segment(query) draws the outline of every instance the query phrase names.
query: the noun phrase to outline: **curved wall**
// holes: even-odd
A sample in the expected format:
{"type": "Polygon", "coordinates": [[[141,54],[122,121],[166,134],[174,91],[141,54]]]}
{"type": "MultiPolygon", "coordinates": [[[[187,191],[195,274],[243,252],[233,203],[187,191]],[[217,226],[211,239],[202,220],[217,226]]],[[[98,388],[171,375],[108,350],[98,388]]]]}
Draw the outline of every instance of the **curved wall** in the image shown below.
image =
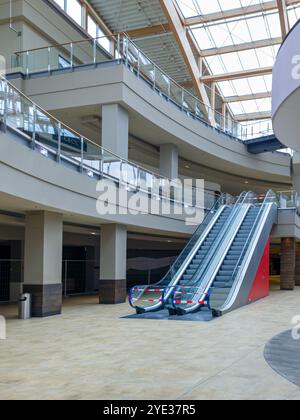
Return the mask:
{"type": "Polygon", "coordinates": [[[279,51],[273,71],[272,111],[272,115],[274,131],[278,139],[285,145],[295,150],[300,150],[300,140],[299,136],[300,124],[299,115],[300,93],[300,21],[299,21],[285,39],[279,51]]]}

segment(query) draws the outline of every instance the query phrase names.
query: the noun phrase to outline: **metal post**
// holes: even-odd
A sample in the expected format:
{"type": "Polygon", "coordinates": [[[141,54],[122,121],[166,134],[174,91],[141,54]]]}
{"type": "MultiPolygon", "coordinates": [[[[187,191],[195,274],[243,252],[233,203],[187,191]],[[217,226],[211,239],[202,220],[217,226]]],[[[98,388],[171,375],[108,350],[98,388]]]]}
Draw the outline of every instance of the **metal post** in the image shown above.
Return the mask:
{"type": "Polygon", "coordinates": [[[120,59],[121,58],[120,43],[120,33],[118,33],[117,40],[117,54],[116,58],[120,59]]]}
{"type": "Polygon", "coordinates": [[[60,163],[61,159],[61,122],[59,122],[58,125],[58,141],[57,158],[57,162],[60,163]]]}
{"type": "Polygon", "coordinates": [[[148,269],[148,285],[151,285],[151,269],[148,269]]]}
{"type": "Polygon", "coordinates": [[[96,39],[96,37],[93,41],[93,62],[95,66],[96,64],[96,50],[97,46],[96,41],[97,43],[96,39]]]}
{"type": "Polygon", "coordinates": [[[29,75],[29,51],[27,51],[26,54],[26,74],[28,78],[29,75]]]}
{"type": "Polygon", "coordinates": [[[80,168],[80,172],[83,173],[83,169],[84,153],[84,141],[83,137],[80,138],[81,142],[81,155],[80,168]]]}
{"type": "Polygon", "coordinates": [[[36,134],[36,130],[37,114],[36,105],[33,105],[33,124],[32,141],[31,146],[33,150],[35,148],[36,134]]]}
{"type": "Polygon", "coordinates": [[[126,63],[127,67],[129,63],[129,40],[130,39],[126,38],[126,63]]]}
{"type": "Polygon", "coordinates": [[[137,76],[139,79],[140,77],[140,50],[138,50],[138,66],[137,73],[138,71],[137,76]]]}
{"type": "Polygon", "coordinates": [[[70,65],[72,69],[73,67],[73,44],[71,41],[70,46],[70,65]]]}
{"type": "Polygon", "coordinates": [[[4,131],[6,131],[7,127],[7,123],[8,105],[8,85],[6,81],[4,83],[4,113],[3,117],[4,131]]]}
{"type": "Polygon", "coordinates": [[[48,47],[48,73],[50,76],[51,70],[51,47],[48,47]]]}

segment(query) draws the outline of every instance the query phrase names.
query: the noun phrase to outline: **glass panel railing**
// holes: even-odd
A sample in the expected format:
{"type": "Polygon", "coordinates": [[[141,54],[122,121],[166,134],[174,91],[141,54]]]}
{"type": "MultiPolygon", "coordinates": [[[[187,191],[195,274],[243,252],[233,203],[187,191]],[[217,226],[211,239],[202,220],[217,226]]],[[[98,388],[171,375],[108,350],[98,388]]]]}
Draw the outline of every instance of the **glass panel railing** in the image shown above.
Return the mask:
{"type": "Polygon", "coordinates": [[[184,89],[161,69],[148,57],[124,33],[116,36],[108,36],[38,49],[16,53],[12,59],[13,71],[21,71],[28,75],[32,73],[66,69],[85,65],[96,64],[116,59],[122,59],[136,75],[143,78],[151,87],[155,86],[157,92],[168,99],[192,116],[196,115],[197,119],[209,125],[213,125],[227,134],[242,141],[273,134],[271,122],[261,121],[249,121],[245,123],[240,123],[234,120],[229,114],[225,115],[204,104],[201,100],[184,89]]]}
{"type": "Polygon", "coordinates": [[[144,79],[151,87],[154,85],[155,73],[155,67],[154,65],[144,54],[140,53],[139,60],[139,73],[140,77],[144,78],[144,79]]]}
{"type": "Polygon", "coordinates": [[[60,137],[61,145],[60,147],[62,155],[72,161],[76,164],[81,165],[82,161],[82,151],[86,150],[88,141],[83,143],[82,139],[80,135],[67,128],[62,125],[60,133],[60,137]]]}
{"type": "Polygon", "coordinates": [[[170,80],[170,100],[174,102],[176,104],[181,108],[182,108],[183,92],[181,87],[176,83],[172,80],[170,80]]]}
{"type": "Polygon", "coordinates": [[[279,204],[279,208],[282,210],[295,209],[297,210],[298,214],[300,214],[300,197],[298,193],[295,191],[292,190],[288,191],[282,191],[277,193],[278,200],[279,204]]]}
{"type": "Polygon", "coordinates": [[[126,49],[125,52],[125,56],[128,63],[131,67],[131,70],[136,70],[134,71],[138,72],[139,66],[139,57],[140,53],[138,48],[129,40],[127,39],[126,49]]]}
{"type": "Polygon", "coordinates": [[[49,49],[47,48],[45,49],[34,50],[25,54],[25,61],[27,72],[27,74],[30,74],[48,70],[49,58],[49,49]]]}
{"type": "MultiPolygon", "coordinates": [[[[198,191],[193,186],[187,195],[181,194],[183,186],[179,182],[178,187],[171,181],[143,168],[137,164],[129,162],[115,155],[77,133],[40,108],[3,78],[0,78],[0,116],[3,123],[26,134],[33,147],[46,156],[50,153],[56,156],[57,161],[64,160],[75,165],[76,169],[80,168],[83,173],[93,177],[96,172],[99,177],[103,175],[125,184],[134,189],[138,189],[148,194],[154,191],[154,195],[157,199],[164,198],[181,206],[195,206],[197,194],[203,194],[204,190],[198,191]],[[164,184],[168,185],[172,184],[172,193],[164,188],[164,184]]],[[[215,195],[205,191],[205,204],[211,206],[212,202],[216,199],[215,195]]]]}
{"type": "Polygon", "coordinates": [[[197,100],[196,99],[193,95],[189,94],[189,92],[185,91],[183,93],[183,108],[188,112],[193,115],[196,113],[196,104],[197,100]]]}
{"type": "Polygon", "coordinates": [[[166,76],[164,72],[163,72],[158,68],[156,66],[155,71],[155,87],[167,98],[169,98],[170,92],[170,79],[166,76]]]}
{"type": "Polygon", "coordinates": [[[51,117],[37,109],[36,111],[35,124],[35,136],[34,140],[38,143],[37,148],[41,153],[47,156],[49,151],[58,154],[59,150],[59,135],[60,129],[58,121],[52,117],[51,117]]]}
{"type": "Polygon", "coordinates": [[[92,176],[93,171],[99,174],[100,174],[102,170],[102,158],[103,160],[102,152],[102,148],[98,145],[84,140],[83,143],[83,164],[89,176],[92,176]]]}

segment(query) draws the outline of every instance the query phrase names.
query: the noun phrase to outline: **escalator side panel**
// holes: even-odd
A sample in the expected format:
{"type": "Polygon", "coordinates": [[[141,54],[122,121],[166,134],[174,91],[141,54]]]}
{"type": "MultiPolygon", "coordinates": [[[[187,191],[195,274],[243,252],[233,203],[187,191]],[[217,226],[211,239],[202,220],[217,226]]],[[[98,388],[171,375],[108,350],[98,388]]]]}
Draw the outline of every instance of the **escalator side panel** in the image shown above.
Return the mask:
{"type": "Polygon", "coordinates": [[[266,246],[261,260],[248,298],[247,303],[249,304],[266,297],[269,295],[270,287],[270,239],[269,239],[266,246]]]}
{"type": "Polygon", "coordinates": [[[220,314],[224,314],[246,305],[249,303],[248,299],[255,280],[258,268],[261,261],[273,227],[277,222],[278,213],[276,205],[270,205],[260,223],[260,231],[259,236],[256,240],[249,256],[248,262],[244,261],[244,268],[241,273],[237,278],[229,294],[229,296],[224,305],[219,310],[220,314]]]}

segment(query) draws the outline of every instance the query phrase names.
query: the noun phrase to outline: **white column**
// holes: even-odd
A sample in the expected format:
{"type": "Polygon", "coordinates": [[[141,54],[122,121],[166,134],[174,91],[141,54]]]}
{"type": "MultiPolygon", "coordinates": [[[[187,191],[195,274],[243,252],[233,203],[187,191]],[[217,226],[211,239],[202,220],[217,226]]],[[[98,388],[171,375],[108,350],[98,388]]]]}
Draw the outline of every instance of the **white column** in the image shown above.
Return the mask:
{"type": "Polygon", "coordinates": [[[171,144],[165,144],[160,146],[160,173],[161,175],[170,179],[177,179],[178,177],[178,149],[175,145],[171,144]]]}
{"type": "Polygon", "coordinates": [[[129,119],[128,112],[118,104],[113,104],[111,105],[104,105],[102,108],[102,147],[107,150],[119,156],[124,159],[128,159],[128,149],[129,127],[129,119]]]}
{"type": "Polygon", "coordinates": [[[101,230],[100,259],[100,303],[107,304],[113,304],[122,303],[126,301],[127,292],[126,283],[127,246],[127,230],[126,226],[113,224],[108,225],[102,225],[101,230]]]}
{"type": "Polygon", "coordinates": [[[33,316],[42,317],[54,315],[61,313],[62,299],[62,285],[61,281],[62,275],[62,257],[63,235],[63,219],[61,214],[43,211],[36,212],[27,212],[26,217],[25,240],[24,265],[24,279],[23,292],[32,293],[33,316]]]}

